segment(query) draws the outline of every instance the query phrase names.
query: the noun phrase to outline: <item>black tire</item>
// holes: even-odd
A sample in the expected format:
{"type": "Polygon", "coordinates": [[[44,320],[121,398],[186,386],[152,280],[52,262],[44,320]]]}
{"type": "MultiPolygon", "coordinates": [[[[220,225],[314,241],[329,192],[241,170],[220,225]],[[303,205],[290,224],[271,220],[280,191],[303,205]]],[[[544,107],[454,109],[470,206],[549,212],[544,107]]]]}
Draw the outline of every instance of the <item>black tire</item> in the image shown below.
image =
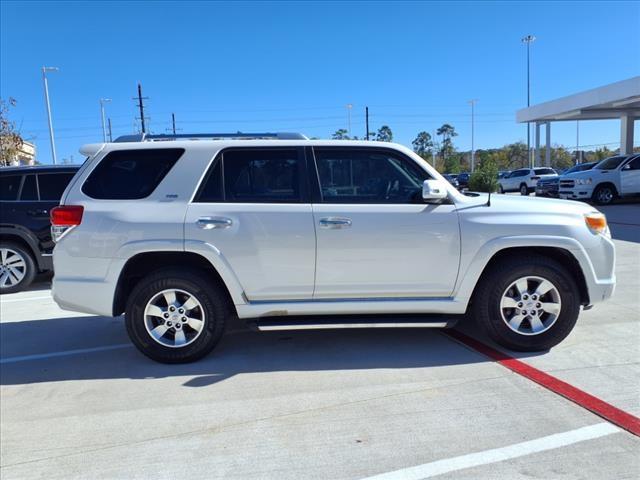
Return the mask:
{"type": "Polygon", "coordinates": [[[519,189],[522,196],[528,196],[529,194],[529,190],[528,186],[524,183],[520,185],[519,189]]]}
{"type": "Polygon", "coordinates": [[[608,205],[612,203],[617,197],[617,192],[615,187],[611,184],[604,184],[596,187],[593,193],[592,197],[592,201],[598,205],[608,205]]]}
{"type": "Polygon", "coordinates": [[[192,362],[200,359],[210,353],[219,341],[225,331],[225,322],[230,310],[227,298],[220,286],[195,270],[170,268],[157,271],[140,280],[133,290],[127,301],[125,320],[128,335],[133,343],[144,355],[158,362],[171,364],[192,362]],[[188,292],[200,302],[203,311],[204,325],[200,333],[193,342],[182,347],[171,347],[162,345],[153,338],[146,328],[144,312],[148,302],[158,293],[169,289],[182,290],[188,292]]]}
{"type": "MultiPolygon", "coordinates": [[[[19,243],[9,241],[0,243],[0,248],[12,251],[21,258],[24,263],[24,275],[20,281],[9,286],[4,286],[0,285],[0,294],[7,294],[21,291],[27,288],[34,280],[36,273],[36,265],[31,253],[28,249],[19,243]]],[[[0,267],[0,268],[4,274],[4,266],[0,267]]],[[[0,266],[2,261],[0,257],[0,266]]],[[[3,276],[0,272],[0,278],[3,276]]]]}
{"type": "Polygon", "coordinates": [[[520,351],[542,351],[550,349],[562,341],[572,330],[578,318],[580,307],[580,295],[575,281],[566,269],[556,261],[547,257],[535,254],[519,257],[510,257],[496,263],[484,273],[474,293],[472,311],[476,321],[489,337],[497,343],[511,350],[520,351]],[[547,330],[535,335],[518,333],[510,328],[502,317],[500,306],[503,293],[513,282],[525,276],[541,277],[549,281],[557,287],[561,303],[560,313],[547,330]]]}

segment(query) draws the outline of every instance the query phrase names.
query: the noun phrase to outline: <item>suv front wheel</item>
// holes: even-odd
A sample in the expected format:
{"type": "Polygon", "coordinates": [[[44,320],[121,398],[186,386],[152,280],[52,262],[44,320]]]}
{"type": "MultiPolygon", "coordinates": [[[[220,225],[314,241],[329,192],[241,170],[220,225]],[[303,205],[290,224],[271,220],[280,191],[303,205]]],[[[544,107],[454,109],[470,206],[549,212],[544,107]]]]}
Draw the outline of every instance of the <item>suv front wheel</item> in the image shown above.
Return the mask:
{"type": "Polygon", "coordinates": [[[218,286],[196,271],[168,269],[156,272],[144,278],[137,284],[128,300],[126,310],[126,326],[130,339],[143,354],[156,361],[164,363],[185,363],[197,360],[208,354],[218,342],[223,334],[228,308],[226,298],[218,286]]]}
{"type": "Polygon", "coordinates": [[[569,273],[556,261],[547,257],[533,254],[520,257],[509,258],[495,264],[483,277],[474,295],[473,308],[475,319],[488,335],[499,344],[511,350],[524,351],[539,351],[548,350],[562,341],[572,330],[579,314],[580,298],[576,283],[569,273]]]}

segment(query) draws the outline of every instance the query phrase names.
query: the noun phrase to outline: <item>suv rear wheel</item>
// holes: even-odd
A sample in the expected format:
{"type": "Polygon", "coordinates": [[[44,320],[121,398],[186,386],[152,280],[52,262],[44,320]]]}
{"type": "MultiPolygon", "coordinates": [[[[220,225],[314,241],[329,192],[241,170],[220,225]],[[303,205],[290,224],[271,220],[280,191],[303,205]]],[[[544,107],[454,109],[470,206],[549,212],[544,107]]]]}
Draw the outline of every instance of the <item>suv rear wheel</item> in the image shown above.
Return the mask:
{"type": "Polygon", "coordinates": [[[525,196],[529,195],[529,191],[528,186],[524,183],[520,185],[520,194],[524,196],[525,196]]]}
{"type": "Polygon", "coordinates": [[[196,271],[190,270],[165,269],[155,272],[144,278],[137,284],[128,300],[126,310],[126,326],[130,339],[143,354],[156,361],[164,363],[185,363],[197,360],[208,354],[215,346],[223,334],[228,308],[226,297],[217,285],[196,271]]]}
{"type": "Polygon", "coordinates": [[[521,258],[510,258],[496,264],[484,276],[474,295],[473,309],[476,320],[488,335],[495,341],[508,349],[522,351],[536,351],[547,350],[561,342],[572,330],[579,314],[580,298],[576,283],[567,271],[558,263],[550,258],[538,255],[528,255],[521,258]]]}
{"type": "Polygon", "coordinates": [[[31,284],[36,274],[36,267],[33,258],[26,248],[17,243],[11,242],[3,242],[0,246],[0,293],[4,294],[8,293],[12,293],[23,290],[31,284]]]}

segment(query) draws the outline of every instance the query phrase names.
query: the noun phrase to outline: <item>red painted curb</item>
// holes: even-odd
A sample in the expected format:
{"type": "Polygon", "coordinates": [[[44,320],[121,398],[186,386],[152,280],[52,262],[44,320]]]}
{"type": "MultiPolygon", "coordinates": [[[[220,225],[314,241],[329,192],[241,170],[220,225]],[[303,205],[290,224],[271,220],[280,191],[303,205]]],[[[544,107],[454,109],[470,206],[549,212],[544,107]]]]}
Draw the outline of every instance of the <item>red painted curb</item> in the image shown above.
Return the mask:
{"type": "Polygon", "coordinates": [[[573,402],[597,415],[637,436],[640,436],[640,418],[617,408],[610,404],[559,379],[493,348],[479,341],[454,330],[443,332],[450,337],[486,356],[514,372],[573,402]]]}

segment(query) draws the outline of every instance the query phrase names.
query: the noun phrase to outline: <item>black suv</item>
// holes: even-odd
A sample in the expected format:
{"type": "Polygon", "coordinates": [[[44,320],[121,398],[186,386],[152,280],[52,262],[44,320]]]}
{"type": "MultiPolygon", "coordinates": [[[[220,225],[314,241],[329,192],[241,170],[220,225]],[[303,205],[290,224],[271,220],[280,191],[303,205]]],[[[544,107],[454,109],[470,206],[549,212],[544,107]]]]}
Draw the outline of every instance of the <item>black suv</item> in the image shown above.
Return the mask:
{"type": "Polygon", "coordinates": [[[65,188],[78,170],[80,166],[34,166],[32,167],[7,167],[0,169],[0,293],[11,293],[25,289],[33,280],[37,272],[52,271],[52,260],[51,256],[54,245],[51,238],[49,215],[50,210],[58,205],[65,188]]]}

